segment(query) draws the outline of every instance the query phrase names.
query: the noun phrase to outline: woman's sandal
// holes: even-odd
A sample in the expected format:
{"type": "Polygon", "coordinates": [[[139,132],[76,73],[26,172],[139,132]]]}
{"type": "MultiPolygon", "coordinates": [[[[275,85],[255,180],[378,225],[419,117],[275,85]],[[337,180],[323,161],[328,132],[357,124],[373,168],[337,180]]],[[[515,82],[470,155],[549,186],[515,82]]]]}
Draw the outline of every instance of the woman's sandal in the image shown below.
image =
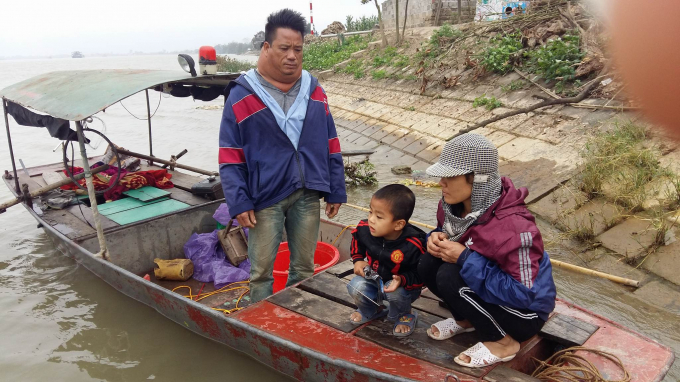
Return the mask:
{"type": "Polygon", "coordinates": [[[463,333],[474,331],[475,329],[474,327],[468,328],[464,328],[458,324],[454,318],[448,318],[448,319],[440,321],[431,326],[434,327],[439,331],[439,335],[435,336],[432,330],[432,328],[428,328],[426,332],[429,337],[435,340],[445,340],[450,338],[458,334],[463,333]]]}
{"type": "Polygon", "coordinates": [[[460,354],[469,356],[471,361],[466,362],[461,359],[460,355],[455,357],[454,360],[459,365],[471,368],[479,368],[484,367],[501,362],[507,362],[513,359],[517,355],[515,354],[504,358],[500,358],[492,354],[486,346],[480,342],[460,354]]]}
{"type": "Polygon", "coordinates": [[[418,317],[417,311],[413,311],[413,314],[404,314],[400,316],[395,323],[393,329],[393,335],[397,337],[405,337],[411,335],[414,331],[417,323],[418,317]],[[396,327],[399,325],[403,325],[409,327],[409,332],[396,332],[396,327]]]}
{"type": "Polygon", "coordinates": [[[383,309],[375,313],[372,317],[368,318],[366,318],[357,308],[356,312],[358,312],[361,316],[361,320],[359,321],[355,321],[350,318],[349,320],[352,324],[357,325],[361,325],[370,321],[376,319],[386,316],[388,314],[388,310],[387,309],[383,309]]]}

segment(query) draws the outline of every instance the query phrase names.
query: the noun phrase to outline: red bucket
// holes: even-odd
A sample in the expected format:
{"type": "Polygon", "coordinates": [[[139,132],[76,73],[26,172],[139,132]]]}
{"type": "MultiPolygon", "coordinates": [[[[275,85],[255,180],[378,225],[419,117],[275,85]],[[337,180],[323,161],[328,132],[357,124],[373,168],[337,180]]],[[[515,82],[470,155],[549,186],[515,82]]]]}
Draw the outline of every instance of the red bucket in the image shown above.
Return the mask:
{"type": "MultiPolygon", "coordinates": [[[[287,241],[280,244],[275,261],[273,275],[274,278],[273,291],[275,293],[285,288],[286,283],[288,279],[290,259],[290,253],[287,241]]],[[[340,254],[337,248],[327,243],[322,242],[318,242],[314,256],[314,262],[315,266],[314,273],[315,274],[323,271],[338,263],[340,254]]]]}

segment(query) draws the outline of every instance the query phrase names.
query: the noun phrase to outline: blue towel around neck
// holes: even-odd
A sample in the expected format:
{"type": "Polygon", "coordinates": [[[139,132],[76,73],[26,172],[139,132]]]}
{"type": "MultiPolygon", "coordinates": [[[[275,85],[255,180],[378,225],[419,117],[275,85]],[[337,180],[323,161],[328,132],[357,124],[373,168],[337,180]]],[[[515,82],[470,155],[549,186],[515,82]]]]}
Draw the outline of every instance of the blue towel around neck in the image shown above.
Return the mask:
{"type": "Polygon", "coordinates": [[[299,140],[307,110],[310,94],[311,75],[305,70],[302,71],[302,77],[300,90],[293,104],[286,115],[277,102],[261,84],[255,72],[255,69],[251,69],[246,73],[244,77],[256,94],[272,112],[281,130],[286,134],[297,151],[299,140]]]}

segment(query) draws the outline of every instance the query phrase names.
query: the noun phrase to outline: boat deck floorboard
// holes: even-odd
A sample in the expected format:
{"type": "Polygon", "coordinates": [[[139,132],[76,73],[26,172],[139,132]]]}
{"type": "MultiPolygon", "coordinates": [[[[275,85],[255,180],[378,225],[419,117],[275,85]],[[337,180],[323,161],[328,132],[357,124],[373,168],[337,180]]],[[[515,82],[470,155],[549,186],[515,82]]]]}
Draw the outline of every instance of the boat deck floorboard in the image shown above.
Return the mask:
{"type": "MultiPolygon", "coordinates": [[[[160,280],[156,278],[152,270],[148,271],[150,281],[166,289],[170,290],[182,286],[187,286],[191,288],[192,295],[197,295],[203,286],[200,296],[216,291],[213,283],[203,283],[193,278],[183,281],[160,280]]],[[[228,309],[234,309],[236,306],[236,301],[245,290],[240,288],[210,296],[199,301],[202,304],[211,308],[228,309]]],[[[241,300],[238,305],[240,307],[246,307],[250,305],[250,297],[246,294],[241,300]]],[[[185,288],[180,288],[174,292],[185,296],[189,296],[189,289],[185,288]]],[[[234,286],[247,286],[247,284],[235,284],[234,286]]]]}
{"type": "MultiPolygon", "coordinates": [[[[484,376],[497,365],[484,368],[472,369],[460,366],[453,361],[453,357],[480,341],[475,332],[460,334],[446,341],[434,341],[427,336],[426,331],[431,325],[445,318],[451,317],[450,311],[441,306],[439,298],[428,292],[413,304],[413,308],[418,314],[418,323],[413,334],[407,337],[397,337],[392,334],[394,323],[383,319],[374,320],[367,324],[361,325],[352,324],[349,320],[349,316],[357,307],[347,291],[347,285],[353,276],[353,266],[351,260],[347,260],[300,283],[297,287],[285,289],[267,299],[269,302],[346,333],[374,343],[384,348],[452,370],[478,377],[484,376]]],[[[530,381],[529,377],[521,379],[525,374],[511,369],[501,374],[512,374],[516,381],[530,381]]],[[[537,343],[537,337],[522,344],[525,352],[537,343]]]]}

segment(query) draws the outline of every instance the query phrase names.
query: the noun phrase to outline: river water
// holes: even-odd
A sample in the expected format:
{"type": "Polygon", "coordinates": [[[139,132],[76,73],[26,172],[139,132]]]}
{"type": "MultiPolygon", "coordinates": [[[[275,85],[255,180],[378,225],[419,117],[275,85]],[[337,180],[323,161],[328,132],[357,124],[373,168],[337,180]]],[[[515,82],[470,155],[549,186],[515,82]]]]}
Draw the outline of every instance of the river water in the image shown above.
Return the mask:
{"type": "MultiPolygon", "coordinates": [[[[57,251],[42,229],[37,229],[35,220],[19,205],[0,215],[0,329],[0,381],[28,381],[57,380],[80,381],[130,381],[149,380],[172,381],[201,380],[256,381],[282,381],[288,378],[231,349],[194,334],[159,315],[153,309],[127,298],[57,251]]],[[[557,270],[555,274],[559,296],[630,327],[680,351],[680,322],[677,315],[648,304],[634,295],[629,289],[601,280],[557,270]]],[[[186,99],[160,98],[156,92],[150,92],[151,110],[161,103],[153,119],[154,155],[166,159],[186,148],[189,152],[181,160],[185,164],[208,169],[217,169],[217,140],[221,110],[201,107],[220,104],[219,100],[207,103],[186,99]]],[[[61,70],[97,69],[155,69],[180,70],[174,55],[155,56],[125,56],[70,59],[0,60],[0,88],[45,72],[61,70]]],[[[104,131],[111,140],[130,150],[144,153],[148,152],[147,122],[133,118],[119,103],[99,114],[106,123],[106,129],[96,121],[90,127],[104,131]]],[[[61,161],[61,153],[52,151],[59,142],[48,135],[46,131],[16,125],[10,117],[15,158],[23,160],[27,167],[61,161]]],[[[144,118],[147,114],[144,94],[125,99],[122,104],[135,116],[144,118]]],[[[0,170],[11,169],[6,135],[0,132],[0,170]]],[[[370,190],[355,190],[350,193],[350,201],[365,205],[370,195],[370,190]]],[[[436,191],[429,190],[418,203],[436,203],[436,191]]],[[[680,368],[675,364],[666,381],[680,381],[680,368]]],[[[568,258],[567,252],[555,247],[552,254],[557,258],[568,258]]],[[[431,223],[433,216],[416,213],[413,218],[431,223]]],[[[0,200],[9,200],[11,193],[0,186],[0,200]]],[[[100,144],[96,150],[89,148],[88,153],[103,153],[105,144],[100,144]]],[[[236,58],[255,61],[251,55],[236,58]]]]}

